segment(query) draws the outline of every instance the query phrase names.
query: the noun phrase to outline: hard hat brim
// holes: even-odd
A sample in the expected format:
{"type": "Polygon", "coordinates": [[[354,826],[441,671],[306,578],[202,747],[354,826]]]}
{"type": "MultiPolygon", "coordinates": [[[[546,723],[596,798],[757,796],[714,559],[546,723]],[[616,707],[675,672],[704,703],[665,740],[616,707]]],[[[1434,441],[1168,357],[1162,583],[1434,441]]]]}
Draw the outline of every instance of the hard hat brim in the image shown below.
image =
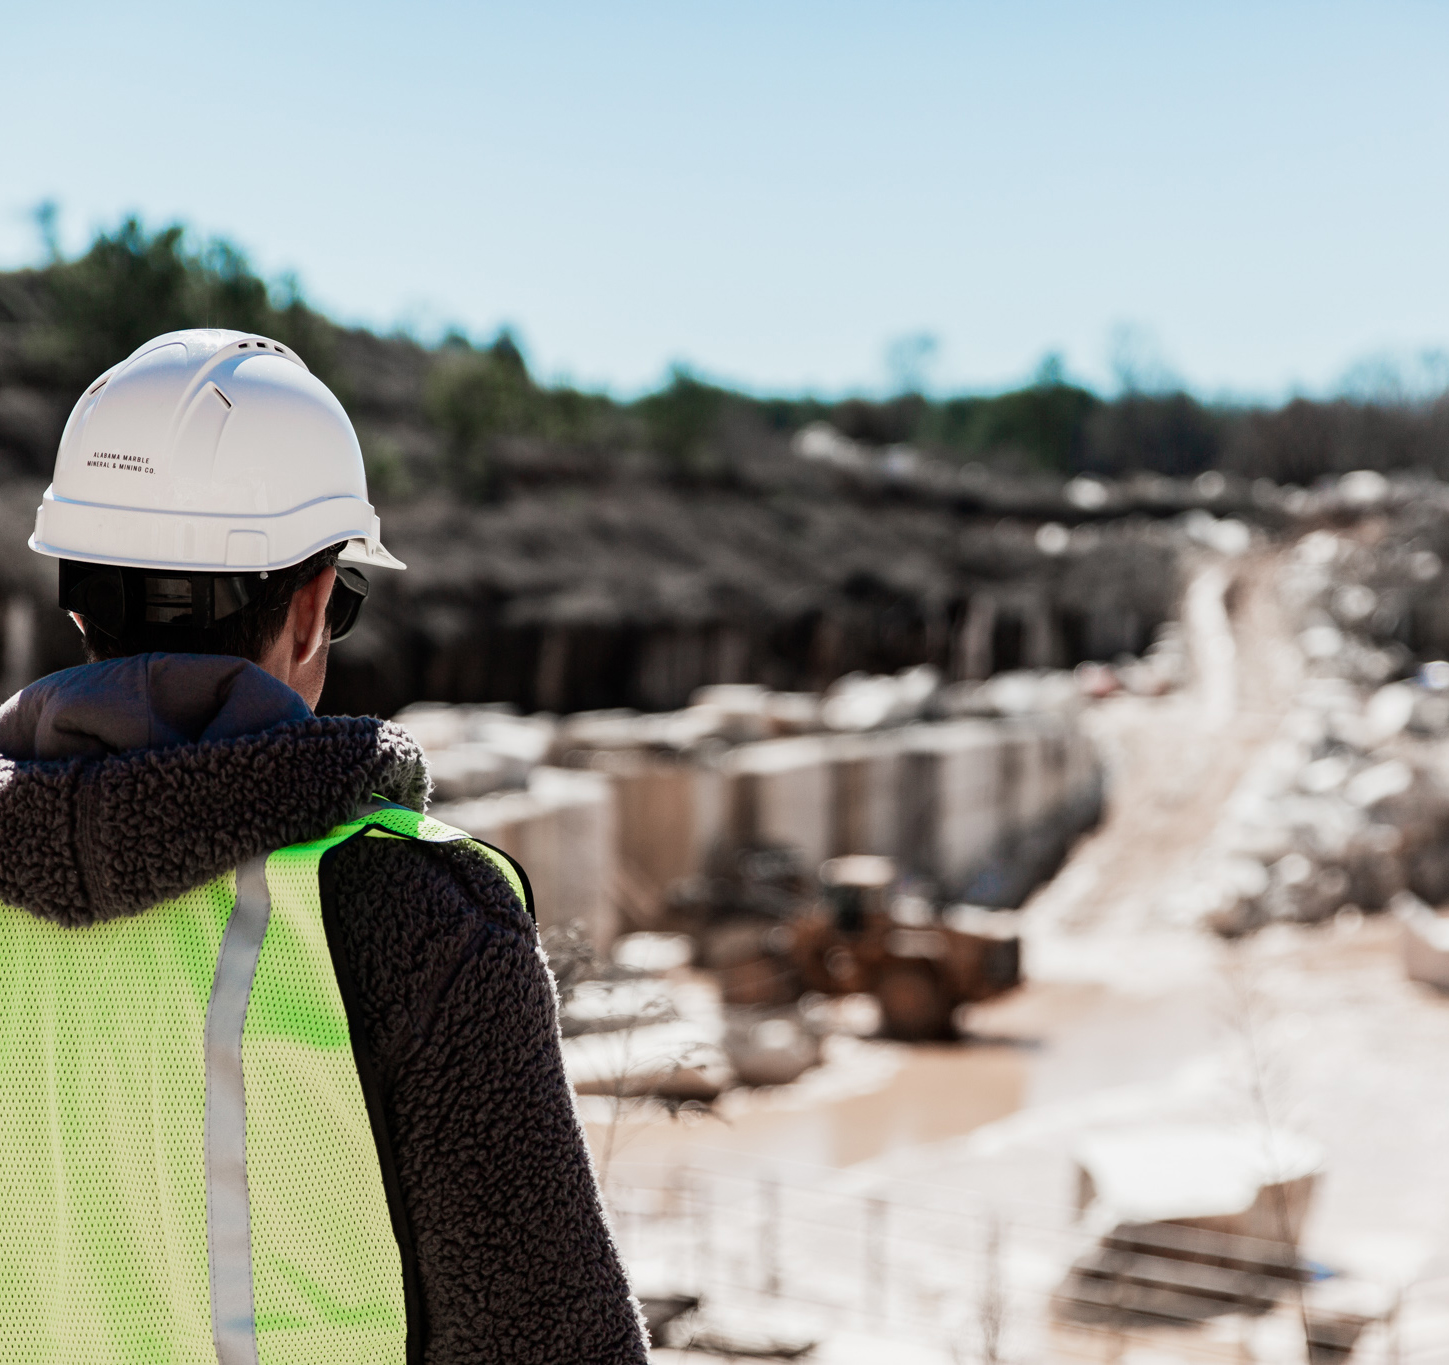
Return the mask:
{"type": "Polygon", "coordinates": [[[338,562],[376,568],[406,570],[407,566],[388,551],[380,542],[370,541],[364,538],[358,538],[349,541],[344,549],[338,555],[338,562]]]}
{"type": "Polygon", "coordinates": [[[128,567],[187,570],[195,572],[273,571],[295,564],[330,545],[346,542],[339,559],[370,568],[400,570],[407,567],[381,545],[379,520],[371,504],[352,496],[326,499],[272,515],[210,515],[87,504],[55,496],[53,485],[45,491],[28,544],[32,550],[47,556],[128,567]]]}

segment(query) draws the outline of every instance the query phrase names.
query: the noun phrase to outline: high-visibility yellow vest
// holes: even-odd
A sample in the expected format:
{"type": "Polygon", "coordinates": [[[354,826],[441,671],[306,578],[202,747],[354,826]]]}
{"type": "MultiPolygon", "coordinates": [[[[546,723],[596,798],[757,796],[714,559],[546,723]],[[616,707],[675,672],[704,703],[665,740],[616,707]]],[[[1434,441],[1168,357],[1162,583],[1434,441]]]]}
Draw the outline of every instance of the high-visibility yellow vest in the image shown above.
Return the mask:
{"type": "MultiPolygon", "coordinates": [[[[468,836],[410,810],[375,802],[320,840],[283,848],[144,913],[83,928],[64,928],[0,904],[0,1361],[13,1365],[395,1365],[420,1358],[421,1337],[407,1228],[398,1203],[364,1040],[343,999],[351,984],[319,882],[327,853],[356,836],[451,842],[468,836]]],[[[526,905],[526,886],[512,861],[480,844],[526,905]]]]}

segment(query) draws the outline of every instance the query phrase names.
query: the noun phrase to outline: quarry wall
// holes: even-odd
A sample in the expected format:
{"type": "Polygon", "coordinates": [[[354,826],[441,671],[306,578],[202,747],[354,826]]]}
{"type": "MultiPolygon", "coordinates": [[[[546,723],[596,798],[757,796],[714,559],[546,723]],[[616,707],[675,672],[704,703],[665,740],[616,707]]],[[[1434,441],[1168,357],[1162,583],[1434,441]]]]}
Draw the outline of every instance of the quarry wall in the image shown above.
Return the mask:
{"type": "Polygon", "coordinates": [[[477,765],[483,785],[498,780],[486,746],[475,740],[439,744],[439,707],[398,717],[434,741],[429,754],[450,777],[432,813],[519,858],[531,875],[541,927],[582,919],[600,947],[623,929],[667,927],[681,895],[694,894],[737,853],[774,849],[793,857],[808,880],[827,858],[855,852],[888,855],[925,895],[937,900],[1014,906],[1058,863],[1072,839],[1095,820],[1101,800],[1099,761],[1072,715],[1058,712],[908,723],[869,733],[802,734],[735,744],[699,744],[680,752],[633,743],[615,730],[612,746],[550,754],[568,768],[540,762],[517,786],[464,798],[445,799],[468,782],[467,762],[477,765]]]}

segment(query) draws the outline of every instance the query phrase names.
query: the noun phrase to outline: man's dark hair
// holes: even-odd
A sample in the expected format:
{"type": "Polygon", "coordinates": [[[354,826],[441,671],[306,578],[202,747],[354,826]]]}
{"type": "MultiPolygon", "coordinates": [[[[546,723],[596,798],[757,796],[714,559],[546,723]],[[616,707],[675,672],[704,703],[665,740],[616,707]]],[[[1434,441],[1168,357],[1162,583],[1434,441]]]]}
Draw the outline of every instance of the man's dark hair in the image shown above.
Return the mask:
{"type": "MultiPolygon", "coordinates": [[[[234,655],[257,663],[281,636],[293,595],[335,562],[347,542],[339,542],[289,567],[264,573],[207,574],[96,566],[63,560],[61,564],[61,606],[82,616],[87,658],[93,662],[156,651],[234,655]]],[[[341,594],[334,592],[328,608],[329,623],[336,628],[341,594]]]]}

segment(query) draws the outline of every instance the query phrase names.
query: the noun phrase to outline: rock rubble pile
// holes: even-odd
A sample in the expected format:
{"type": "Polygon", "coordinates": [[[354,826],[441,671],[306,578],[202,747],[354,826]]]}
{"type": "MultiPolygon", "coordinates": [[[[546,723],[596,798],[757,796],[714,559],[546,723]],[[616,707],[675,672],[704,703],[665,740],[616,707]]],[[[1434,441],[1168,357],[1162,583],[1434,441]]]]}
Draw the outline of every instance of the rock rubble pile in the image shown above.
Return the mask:
{"type": "Polygon", "coordinates": [[[1166,907],[1171,917],[1235,936],[1272,921],[1318,922],[1344,910],[1380,911],[1406,889],[1433,906],[1449,901],[1449,661],[1418,658],[1413,647],[1437,644],[1436,618],[1443,593],[1443,561],[1432,545],[1449,517],[1441,487],[1429,503],[1405,504],[1400,490],[1376,476],[1347,476],[1333,492],[1338,501],[1376,499],[1396,517],[1357,525],[1352,535],[1321,528],[1304,535],[1284,562],[1277,586],[1295,632],[1301,682],[1276,737],[1258,755],[1234,792],[1193,879],[1166,907]]]}

